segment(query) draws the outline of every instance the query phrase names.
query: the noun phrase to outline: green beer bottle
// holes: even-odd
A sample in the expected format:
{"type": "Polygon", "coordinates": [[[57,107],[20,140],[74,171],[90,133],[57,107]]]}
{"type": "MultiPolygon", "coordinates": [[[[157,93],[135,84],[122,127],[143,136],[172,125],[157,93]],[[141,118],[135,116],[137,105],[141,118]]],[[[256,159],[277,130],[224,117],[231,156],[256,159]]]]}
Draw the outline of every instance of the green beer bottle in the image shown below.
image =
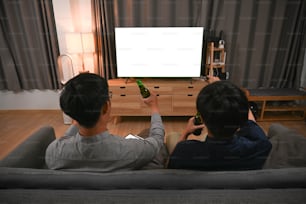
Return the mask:
{"type": "MultiPolygon", "coordinates": [[[[194,125],[199,125],[203,123],[201,117],[200,113],[198,112],[197,112],[194,119],[194,125]]],[[[201,134],[202,130],[202,128],[198,128],[200,129],[196,129],[193,133],[194,135],[199,136],[201,134]]]]}
{"type": "Polygon", "coordinates": [[[144,85],[141,80],[138,80],[136,81],[138,86],[140,90],[140,92],[143,98],[148,98],[150,96],[150,92],[144,85]]]}

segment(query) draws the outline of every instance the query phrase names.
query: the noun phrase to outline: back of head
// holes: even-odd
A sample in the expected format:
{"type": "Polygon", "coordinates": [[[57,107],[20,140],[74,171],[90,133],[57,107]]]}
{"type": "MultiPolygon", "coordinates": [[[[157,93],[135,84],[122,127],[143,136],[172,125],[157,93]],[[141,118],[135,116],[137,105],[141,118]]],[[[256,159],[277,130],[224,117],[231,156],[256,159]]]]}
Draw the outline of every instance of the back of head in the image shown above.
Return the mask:
{"type": "Polygon", "coordinates": [[[248,102],[247,98],[245,94],[241,89],[230,82],[226,81],[218,81],[208,85],[201,90],[197,98],[197,110],[200,112],[204,122],[207,127],[215,138],[222,138],[231,137],[240,126],[248,120],[248,102]]]}
{"type": "Polygon", "coordinates": [[[64,113],[71,117],[71,118],[75,120],[82,126],[88,128],[92,127],[96,124],[99,119],[101,112],[102,108],[106,103],[109,99],[108,86],[107,81],[103,78],[95,74],[89,73],[82,73],[73,78],[66,83],[60,97],[60,106],[64,113]]]}

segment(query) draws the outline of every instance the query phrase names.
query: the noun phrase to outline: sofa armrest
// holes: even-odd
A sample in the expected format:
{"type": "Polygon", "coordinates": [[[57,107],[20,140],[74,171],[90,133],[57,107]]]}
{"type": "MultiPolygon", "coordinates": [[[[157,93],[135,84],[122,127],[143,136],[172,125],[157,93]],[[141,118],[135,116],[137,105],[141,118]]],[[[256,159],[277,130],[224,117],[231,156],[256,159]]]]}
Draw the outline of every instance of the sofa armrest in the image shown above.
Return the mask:
{"type": "Polygon", "coordinates": [[[46,126],[41,128],[35,132],[31,135],[4,158],[0,162],[0,167],[7,167],[28,168],[45,168],[45,153],[46,149],[51,142],[55,139],[55,133],[53,127],[49,126],[46,126]]]}
{"type": "Polygon", "coordinates": [[[290,130],[290,129],[286,127],[281,124],[277,123],[272,123],[269,128],[268,133],[268,137],[271,138],[276,137],[281,134],[282,135],[287,134],[293,130],[290,130]]]}
{"type": "Polygon", "coordinates": [[[302,167],[306,167],[306,137],[298,133],[296,130],[288,128],[282,125],[277,123],[273,123],[270,127],[268,133],[269,140],[272,144],[272,148],[270,153],[265,163],[263,168],[281,168],[302,167]]]}

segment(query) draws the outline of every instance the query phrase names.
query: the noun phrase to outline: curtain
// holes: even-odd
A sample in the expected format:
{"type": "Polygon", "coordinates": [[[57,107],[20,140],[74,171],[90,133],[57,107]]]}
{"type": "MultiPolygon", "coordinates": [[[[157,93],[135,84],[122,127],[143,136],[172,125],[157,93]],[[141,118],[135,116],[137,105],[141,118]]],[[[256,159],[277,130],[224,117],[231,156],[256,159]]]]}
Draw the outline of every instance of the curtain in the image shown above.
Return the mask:
{"type": "MultiPolygon", "coordinates": [[[[305,31],[305,23],[306,17],[305,6],[306,2],[302,0],[251,0],[247,1],[239,0],[165,0],[161,1],[149,0],[113,0],[112,8],[105,10],[103,15],[113,18],[108,23],[121,27],[140,26],[144,27],[147,26],[200,26],[204,27],[206,31],[213,31],[218,35],[222,31],[225,42],[225,48],[227,53],[226,68],[230,75],[230,80],[240,86],[247,88],[266,88],[270,87],[285,88],[299,88],[300,84],[300,78],[302,71],[304,54],[306,46],[305,31]]],[[[205,46],[202,48],[205,54],[205,46]]],[[[107,52],[103,48],[101,52],[107,52]]],[[[101,0],[97,2],[105,2],[101,0]]],[[[110,33],[109,29],[106,33],[110,33]]]]}
{"type": "Polygon", "coordinates": [[[201,26],[205,26],[203,22],[201,24],[200,19],[203,9],[208,2],[201,0],[165,0],[161,1],[151,0],[114,0],[115,12],[115,26],[128,27],[132,26],[139,27],[154,27],[161,26],[159,27],[174,26],[180,27],[201,26]]]}
{"type": "Polygon", "coordinates": [[[96,68],[95,72],[107,79],[111,79],[116,77],[116,60],[115,49],[114,16],[114,5],[113,0],[92,0],[91,3],[92,3],[93,25],[93,32],[95,37],[96,53],[95,62],[96,60],[96,68]]]}
{"type": "Polygon", "coordinates": [[[15,91],[37,89],[58,89],[59,85],[56,59],[59,53],[52,2],[51,0],[30,0],[26,1],[18,0],[9,0],[11,1],[0,0],[0,40],[1,46],[0,53],[0,90],[11,90],[15,91]]]}
{"type": "Polygon", "coordinates": [[[306,45],[306,2],[303,0],[300,1],[288,1],[286,5],[286,11],[285,16],[286,20],[284,21],[280,39],[279,47],[280,51],[277,53],[277,57],[275,63],[275,67],[279,67],[279,72],[277,68],[273,70],[273,78],[280,79],[284,79],[276,81],[271,85],[278,87],[293,87],[298,88],[301,84],[301,75],[303,71],[303,66],[305,67],[306,69],[306,64],[303,65],[304,60],[306,45]]]}
{"type": "Polygon", "coordinates": [[[226,68],[231,74],[230,80],[242,86],[249,88],[269,87],[284,88],[299,88],[300,84],[300,78],[303,67],[303,61],[306,44],[305,34],[305,18],[306,14],[305,7],[306,2],[302,0],[258,0],[246,1],[238,0],[234,1],[226,0],[220,1],[211,1],[209,6],[210,12],[207,22],[208,28],[218,30],[223,30],[226,43],[227,57],[226,68]]]}

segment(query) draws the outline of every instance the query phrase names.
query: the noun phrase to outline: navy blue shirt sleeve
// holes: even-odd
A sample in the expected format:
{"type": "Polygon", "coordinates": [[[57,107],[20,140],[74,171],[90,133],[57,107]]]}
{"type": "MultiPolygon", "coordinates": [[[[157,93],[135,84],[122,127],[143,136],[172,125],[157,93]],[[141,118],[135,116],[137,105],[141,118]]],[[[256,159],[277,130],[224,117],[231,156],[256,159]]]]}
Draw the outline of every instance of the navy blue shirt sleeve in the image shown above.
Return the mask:
{"type": "Polygon", "coordinates": [[[245,137],[249,139],[250,140],[268,140],[268,139],[265,133],[262,129],[263,128],[259,127],[257,123],[253,121],[249,120],[248,120],[245,125],[242,126],[239,131],[237,131],[236,135],[241,137],[245,137]]]}

